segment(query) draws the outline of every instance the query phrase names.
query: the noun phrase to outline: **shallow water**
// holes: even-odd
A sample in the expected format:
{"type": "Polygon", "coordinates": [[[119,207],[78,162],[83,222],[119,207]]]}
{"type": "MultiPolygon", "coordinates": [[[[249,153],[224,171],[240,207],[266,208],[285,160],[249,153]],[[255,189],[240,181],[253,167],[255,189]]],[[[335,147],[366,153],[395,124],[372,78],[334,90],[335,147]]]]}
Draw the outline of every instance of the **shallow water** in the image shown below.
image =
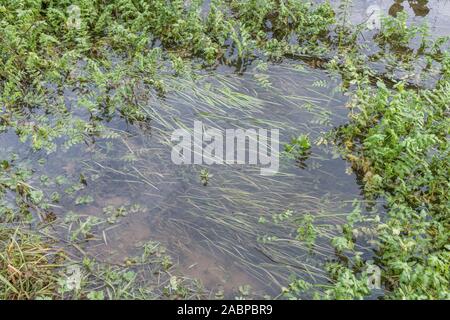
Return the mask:
{"type": "Polygon", "coordinates": [[[184,275],[200,279],[207,289],[232,294],[240,286],[249,284],[257,294],[276,294],[286,285],[291,274],[303,275],[307,272],[311,278],[326,279],[318,265],[332,254],[326,240],[339,218],[349,207],[349,201],[359,196],[359,188],[354,175],[345,173],[346,163],[328,148],[314,146],[309,158],[301,165],[282,155],[280,161],[280,172],[273,176],[261,176],[259,167],[247,165],[219,165],[207,166],[211,177],[206,187],[200,181],[201,165],[176,165],[171,162],[170,134],[175,128],[192,127],[194,120],[201,120],[207,126],[226,129],[239,128],[279,128],[281,144],[302,133],[308,134],[314,142],[320,133],[346,122],[346,97],[336,90],[338,82],[323,71],[314,70],[305,65],[287,61],[282,64],[270,66],[264,73],[269,76],[270,84],[259,81],[261,72],[253,68],[242,75],[238,75],[225,68],[219,73],[203,74],[194,87],[190,80],[176,80],[168,86],[173,88],[164,99],[155,99],[146,107],[151,120],[146,129],[128,125],[116,118],[107,125],[121,131],[119,139],[98,141],[87,146],[74,146],[65,153],[59,152],[47,156],[40,152],[32,155],[24,146],[18,147],[14,134],[2,134],[4,145],[10,145],[21,158],[32,162],[45,157],[45,164],[34,166],[37,178],[42,174],[52,177],[62,175],[75,184],[83,174],[86,186],[72,194],[63,193],[68,187],[45,186],[34,180],[49,194],[56,190],[64,195],[53,211],[59,218],[71,212],[84,216],[104,217],[103,207],[139,204],[146,211],[131,214],[112,226],[100,227],[103,237],[84,245],[87,251],[104,261],[119,263],[139,249],[143,242],[157,240],[166,246],[177,261],[177,269],[184,275]],[[299,241],[292,241],[296,229],[291,225],[276,225],[271,222],[273,215],[292,209],[296,214],[309,213],[316,215],[324,230],[323,248],[309,250],[299,241]],[[93,201],[87,204],[76,204],[78,197],[90,195],[93,201]],[[267,223],[260,223],[261,218],[265,218],[267,223]],[[276,240],[266,240],[276,235],[276,240]]]}
{"type": "MultiPolygon", "coordinates": [[[[310,156],[300,163],[281,154],[280,172],[273,176],[261,176],[259,166],[245,165],[176,165],[172,163],[170,137],[174,129],[192,128],[196,119],[209,127],[225,129],[275,128],[280,130],[281,149],[294,136],[306,134],[316,143],[320,134],[347,122],[346,96],[339,91],[340,80],[324,71],[313,69],[304,63],[287,60],[280,64],[269,64],[267,70],[252,66],[243,74],[237,74],[224,66],[213,72],[200,72],[195,82],[187,79],[167,79],[169,91],[164,98],[154,97],[143,107],[151,120],[143,126],[131,125],[116,117],[106,124],[121,136],[114,139],[101,139],[48,155],[43,152],[32,152],[27,144],[20,143],[13,131],[0,134],[1,158],[6,158],[13,152],[19,155],[17,162],[35,169],[35,178],[30,184],[42,187],[48,195],[57,190],[63,195],[59,203],[52,207],[54,214],[61,219],[75,214],[105,218],[104,208],[137,205],[141,207],[112,223],[101,223],[96,230],[99,236],[80,244],[85,251],[105,262],[120,263],[141,249],[144,242],[158,241],[165,245],[174,259],[176,273],[199,279],[212,296],[222,290],[227,297],[237,296],[239,286],[250,285],[254,294],[276,296],[292,275],[322,283],[328,279],[321,266],[324,261],[335,258],[329,243],[330,237],[337,232],[354,199],[363,200],[357,176],[348,169],[348,165],[330,146],[314,145],[310,156]],[[296,225],[293,221],[273,222],[273,216],[291,210],[297,215],[312,214],[320,234],[316,246],[310,250],[304,242],[295,240],[296,225]],[[69,183],[45,185],[42,175],[51,177],[64,176],[69,183]],[[206,186],[200,181],[200,171],[207,168],[211,176],[206,186]],[[91,196],[92,200],[85,204],[75,204],[80,196],[91,196]],[[78,183],[78,189],[66,192],[70,185],[78,183]]],[[[378,1],[381,10],[393,14],[401,8],[417,14],[416,20],[427,16],[437,34],[449,34],[450,1],[406,2],[378,1]]],[[[362,22],[369,2],[356,1],[351,16],[355,22],[362,22]]],[[[65,92],[66,103],[77,106],[76,94],[65,92]]],[[[59,232],[69,238],[70,224],[59,232]]]]}

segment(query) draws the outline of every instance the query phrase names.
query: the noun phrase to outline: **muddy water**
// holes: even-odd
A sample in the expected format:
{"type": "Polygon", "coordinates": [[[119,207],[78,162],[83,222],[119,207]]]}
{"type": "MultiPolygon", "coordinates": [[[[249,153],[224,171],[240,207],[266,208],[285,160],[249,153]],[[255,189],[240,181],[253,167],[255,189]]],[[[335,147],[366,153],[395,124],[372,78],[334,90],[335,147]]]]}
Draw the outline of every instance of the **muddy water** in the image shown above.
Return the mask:
{"type": "MultiPolygon", "coordinates": [[[[122,263],[128,257],[139,252],[145,242],[160,241],[174,258],[174,272],[200,280],[212,296],[221,291],[228,297],[237,296],[239,287],[250,284],[252,293],[260,297],[266,295],[276,296],[292,275],[319,283],[328,280],[321,267],[324,261],[335,258],[328,242],[337,231],[354,199],[363,200],[357,178],[331,146],[315,144],[306,160],[297,161],[281,153],[279,173],[273,176],[262,176],[258,165],[175,165],[171,160],[170,136],[176,128],[193,128],[194,121],[202,121],[207,128],[232,129],[280,129],[281,146],[300,134],[307,134],[314,143],[318,142],[320,134],[346,122],[346,97],[338,90],[341,79],[297,61],[285,61],[268,67],[253,65],[243,74],[237,74],[224,66],[212,72],[200,71],[195,82],[187,79],[166,79],[169,90],[164,98],[153,98],[143,108],[151,120],[142,126],[128,124],[118,117],[106,124],[120,136],[113,139],[100,139],[48,155],[42,152],[33,152],[24,144],[20,143],[13,131],[0,134],[2,159],[15,152],[21,164],[31,166],[36,174],[30,184],[42,187],[48,195],[57,190],[63,197],[50,208],[60,220],[67,220],[60,234],[69,238],[74,233],[69,218],[76,214],[82,218],[95,217],[102,220],[93,230],[94,237],[78,244],[88,253],[105,262],[122,263]],[[312,214],[318,233],[317,245],[312,248],[296,238],[297,221],[273,219],[290,209],[296,217],[312,214]],[[123,206],[128,214],[113,221],[103,222],[109,217],[104,208],[119,208],[123,206]],[[67,183],[45,185],[42,175],[51,177],[64,176],[67,183]],[[201,169],[207,169],[210,177],[206,186],[201,180],[201,169]],[[89,196],[91,200],[84,203],[80,198],[89,196]]],[[[400,10],[405,10],[419,20],[426,16],[437,35],[449,34],[450,5],[448,1],[378,1],[382,11],[393,15],[400,10]]],[[[364,21],[366,8],[374,2],[356,1],[352,7],[351,16],[354,22],[364,21]]],[[[77,107],[76,97],[68,91],[67,103],[77,107]]]]}

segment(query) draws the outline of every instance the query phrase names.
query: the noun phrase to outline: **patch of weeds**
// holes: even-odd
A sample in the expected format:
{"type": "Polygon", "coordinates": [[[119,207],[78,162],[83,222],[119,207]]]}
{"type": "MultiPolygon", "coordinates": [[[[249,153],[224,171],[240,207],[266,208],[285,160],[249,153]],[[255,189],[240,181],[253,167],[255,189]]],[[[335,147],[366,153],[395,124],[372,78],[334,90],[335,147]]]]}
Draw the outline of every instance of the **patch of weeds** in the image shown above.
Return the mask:
{"type": "Polygon", "coordinates": [[[200,172],[200,182],[205,186],[207,186],[210,180],[210,179],[213,175],[209,173],[208,169],[202,169],[200,172]]]}
{"type": "Polygon", "coordinates": [[[303,169],[307,167],[305,163],[311,154],[310,150],[312,146],[309,137],[303,134],[299,136],[291,139],[290,143],[284,144],[284,155],[287,155],[287,157],[295,159],[299,167],[303,169]]]}
{"type": "Polygon", "coordinates": [[[141,206],[138,204],[132,204],[134,205],[127,206],[123,205],[119,207],[109,206],[103,208],[103,212],[107,217],[107,219],[108,223],[113,224],[119,222],[121,217],[125,217],[126,216],[130,213],[134,214],[137,213],[142,213],[146,212],[146,208],[141,206]]]}
{"type": "Polygon", "coordinates": [[[19,226],[15,229],[0,225],[0,296],[2,300],[23,299],[40,299],[55,298],[57,292],[58,282],[58,276],[57,272],[58,266],[64,261],[64,256],[58,251],[51,248],[41,237],[30,232],[25,231],[19,226]]]}
{"type": "Polygon", "coordinates": [[[310,247],[314,244],[318,234],[318,232],[315,226],[314,225],[314,217],[310,214],[306,214],[300,218],[297,223],[298,223],[297,234],[296,239],[302,241],[306,242],[306,244],[310,247]]]}
{"type": "MultiPolygon", "coordinates": [[[[449,91],[450,85],[450,78],[446,75],[434,89],[417,91],[406,90],[401,82],[391,91],[381,82],[376,89],[360,90],[354,98],[353,105],[361,111],[353,114],[350,123],[339,131],[348,160],[352,163],[354,171],[361,175],[367,196],[386,198],[388,208],[388,215],[378,226],[378,263],[382,265],[384,283],[390,292],[387,297],[415,299],[448,298],[449,273],[445,266],[450,257],[446,248],[448,244],[449,202],[449,148],[448,137],[450,124],[448,116],[450,101],[449,91]]],[[[347,238],[347,242],[338,241],[341,248],[349,247],[351,243],[347,238]]]]}
{"type": "Polygon", "coordinates": [[[89,204],[93,202],[94,202],[94,198],[90,195],[83,195],[85,196],[80,196],[75,199],[75,204],[78,205],[84,205],[89,204]]]}
{"type": "Polygon", "coordinates": [[[68,212],[64,220],[67,226],[70,241],[84,241],[95,237],[95,228],[100,225],[105,223],[104,220],[94,216],[89,216],[85,217],[77,214],[73,212],[68,212]]]}
{"type": "Polygon", "coordinates": [[[299,136],[291,139],[290,143],[285,144],[284,148],[286,152],[295,155],[302,155],[306,153],[311,147],[310,138],[306,135],[303,134],[299,136]]]}

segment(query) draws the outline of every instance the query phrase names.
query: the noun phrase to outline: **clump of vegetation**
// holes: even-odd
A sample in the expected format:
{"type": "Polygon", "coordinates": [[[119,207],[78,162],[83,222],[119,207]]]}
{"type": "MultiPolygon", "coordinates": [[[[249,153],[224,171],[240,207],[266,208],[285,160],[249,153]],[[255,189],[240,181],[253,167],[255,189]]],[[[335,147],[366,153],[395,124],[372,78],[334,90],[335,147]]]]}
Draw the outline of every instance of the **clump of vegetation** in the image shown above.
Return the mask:
{"type": "Polygon", "coordinates": [[[448,137],[450,125],[448,114],[450,104],[448,68],[449,61],[447,56],[443,62],[443,77],[434,89],[417,91],[406,90],[401,82],[391,91],[381,82],[375,89],[369,88],[359,89],[351,105],[360,112],[353,113],[349,124],[339,130],[347,157],[358,174],[362,176],[367,196],[385,197],[389,209],[387,218],[378,227],[378,258],[383,268],[383,278],[392,298],[445,299],[449,297],[448,249],[449,207],[449,144],[448,137]]]}
{"type": "Polygon", "coordinates": [[[190,279],[164,274],[171,266],[170,258],[160,244],[156,243],[143,244],[143,254],[129,259],[130,263],[123,266],[100,263],[87,256],[73,260],[54,242],[32,231],[27,231],[22,225],[12,228],[0,225],[0,298],[4,300],[23,299],[89,299],[93,300],[118,299],[196,298],[200,297],[202,293],[201,287],[190,279]],[[153,280],[154,274],[158,274],[158,278],[153,280]]]}
{"type": "Polygon", "coordinates": [[[57,294],[58,284],[58,274],[56,272],[65,256],[56,250],[47,242],[40,237],[28,231],[25,231],[23,226],[19,226],[15,228],[10,228],[0,225],[0,297],[2,300],[23,299],[32,299],[55,298],[57,294]]]}
{"type": "Polygon", "coordinates": [[[108,223],[113,224],[118,222],[121,218],[126,216],[130,213],[136,213],[140,212],[142,213],[146,211],[146,209],[138,204],[136,204],[129,206],[125,206],[123,205],[119,207],[115,208],[114,206],[108,206],[104,208],[103,207],[103,212],[107,217],[107,219],[108,223]]]}
{"type": "Polygon", "coordinates": [[[307,135],[302,134],[296,138],[292,138],[290,143],[285,144],[284,148],[285,152],[296,155],[304,155],[311,147],[311,143],[307,135]]]}
{"type": "Polygon", "coordinates": [[[292,138],[290,142],[284,145],[284,150],[283,154],[287,156],[287,158],[291,158],[295,160],[297,164],[300,168],[305,169],[306,167],[306,160],[310,157],[311,153],[311,148],[312,146],[308,135],[302,134],[297,137],[292,138]]]}
{"type": "Polygon", "coordinates": [[[206,169],[202,169],[200,172],[200,182],[205,186],[207,186],[210,180],[210,179],[213,175],[209,173],[210,172],[206,169]]]}

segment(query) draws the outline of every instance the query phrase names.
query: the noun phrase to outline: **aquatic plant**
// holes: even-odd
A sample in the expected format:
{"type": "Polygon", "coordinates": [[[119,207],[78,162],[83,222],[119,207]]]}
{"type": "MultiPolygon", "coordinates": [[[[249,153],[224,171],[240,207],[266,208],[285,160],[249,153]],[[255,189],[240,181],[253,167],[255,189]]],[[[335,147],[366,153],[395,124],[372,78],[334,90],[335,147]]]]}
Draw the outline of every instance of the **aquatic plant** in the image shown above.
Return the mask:
{"type": "MultiPolygon", "coordinates": [[[[448,141],[449,127],[449,57],[445,50],[448,39],[442,38],[433,41],[428,38],[428,30],[425,25],[420,27],[406,26],[406,15],[402,14],[395,18],[383,18],[382,28],[375,39],[409,48],[413,38],[419,38],[421,45],[417,52],[409,49],[389,58],[393,64],[400,60],[406,69],[422,57],[439,64],[438,81],[430,88],[414,86],[404,81],[375,77],[373,71],[365,67],[356,67],[357,62],[365,59],[363,49],[347,51],[345,62],[338,67],[333,60],[328,65],[332,70],[336,66],[353,87],[349,106],[349,123],[338,128],[334,139],[341,147],[342,153],[352,165],[352,169],[360,178],[364,186],[365,196],[369,199],[382,199],[386,201],[387,211],[386,215],[371,218],[359,214],[348,216],[348,222],[342,226],[342,235],[334,237],[331,242],[342,259],[326,264],[334,284],[322,291],[310,285],[296,285],[295,281],[284,293],[289,297],[308,292],[317,298],[338,299],[351,299],[377,296],[370,284],[368,269],[375,265],[379,268],[383,292],[378,291],[378,298],[391,299],[449,299],[448,251],[449,219],[449,146],[448,141]],[[372,261],[364,261],[361,257],[363,253],[357,247],[357,237],[362,232],[374,236],[371,241],[375,254],[372,261]],[[376,79],[376,86],[369,86],[376,79]]],[[[377,59],[387,56],[380,54],[377,59]]]]}
{"type": "MultiPolygon", "coordinates": [[[[334,217],[339,232],[319,222],[322,215],[281,209],[274,214],[266,211],[285,195],[264,187],[273,180],[261,180],[259,185],[237,172],[254,192],[264,194],[264,201],[254,201],[251,206],[266,215],[259,218],[267,234],[255,235],[256,218],[237,212],[224,212],[223,202],[205,193],[214,187],[237,208],[248,206],[247,192],[225,182],[223,187],[209,186],[196,191],[199,199],[218,212],[214,217],[202,214],[194,204],[186,209],[187,213],[202,220],[215,220],[224,233],[239,230],[246,238],[258,236],[265,247],[257,247],[258,254],[306,273],[318,284],[295,278],[281,292],[287,298],[298,298],[308,293],[310,297],[336,299],[364,298],[371,294],[368,267],[379,266],[385,298],[420,299],[449,299],[449,149],[450,61],[445,38],[431,40],[426,26],[409,26],[405,14],[383,18],[381,30],[373,37],[376,52],[369,52],[366,40],[361,40],[362,26],[352,26],[348,20],[349,0],[342,4],[336,16],[329,3],[315,4],[298,0],[275,1],[269,0],[228,1],[214,0],[206,8],[201,1],[129,0],[87,1],[4,0],[0,6],[0,132],[14,132],[22,144],[27,144],[36,152],[54,153],[86,144],[87,152],[92,152],[93,162],[86,166],[92,175],[79,174],[77,164],[68,167],[77,178],[70,180],[60,173],[55,178],[48,174],[35,178],[32,166],[21,165],[14,155],[0,162],[0,294],[4,299],[61,298],[116,299],[157,297],[184,298],[198,297],[195,284],[180,276],[165,273],[172,267],[172,261],[156,243],[143,244],[143,255],[126,259],[124,267],[104,266],[88,256],[78,244],[95,239],[106,242],[105,232],[97,238],[97,231],[139,209],[123,205],[95,207],[95,194],[84,194],[87,184],[100,178],[96,166],[109,173],[131,178],[128,182],[159,190],[134,163],[139,155],[123,139],[125,132],[111,128],[110,122],[119,119],[134,126],[155,123],[153,131],[172,130],[178,125],[170,113],[180,111],[168,102],[150,103],[170,91],[192,87],[194,79],[210,79],[195,70],[201,67],[211,70],[221,63],[233,66],[242,74],[254,60],[261,60],[253,77],[262,88],[274,90],[273,79],[268,74],[267,61],[280,61],[285,57],[303,61],[294,68],[304,73],[306,64],[333,72],[343,79],[343,91],[350,95],[349,122],[318,141],[337,144],[362,183],[367,200],[381,199],[386,202],[387,214],[373,216],[364,213],[359,203],[345,218],[334,217]],[[38,236],[38,230],[24,231],[34,219],[43,228],[56,220],[54,209],[67,205],[67,198],[82,211],[87,205],[105,212],[103,218],[87,214],[69,213],[61,227],[68,235],[61,240],[57,235],[38,236]],[[83,256],[82,290],[74,290],[57,268],[65,268],[55,242],[67,244],[83,256]],[[166,277],[155,285],[158,289],[141,292],[138,287],[138,272],[128,268],[144,266],[154,273],[164,273],[166,277]],[[288,253],[295,251],[305,255],[318,247],[317,238],[327,239],[330,247],[314,251],[322,257],[337,257],[321,269],[288,253]],[[108,151],[122,143],[127,150],[120,160],[130,164],[120,172],[97,158],[114,162],[108,151]],[[385,64],[387,72],[381,74],[373,68],[376,63],[385,64]],[[436,78],[425,87],[414,80],[436,78]],[[371,237],[367,247],[361,245],[360,235],[371,237]],[[104,153],[95,152],[94,144],[100,139],[104,153]],[[286,237],[278,237],[271,231],[281,227],[286,237]],[[81,16],[74,16],[68,5],[76,5],[81,16]],[[370,259],[363,259],[363,251],[373,250],[370,259]],[[408,72],[400,81],[395,71],[408,72]],[[292,251],[277,250],[289,246],[292,251]]],[[[245,94],[223,76],[220,85],[191,88],[192,98],[182,90],[178,93],[192,104],[204,100],[212,106],[208,110],[195,109],[202,117],[239,123],[240,119],[226,114],[229,109],[238,110],[240,116],[251,117],[250,109],[260,112],[270,99],[245,94]]],[[[287,279],[245,259],[242,248],[230,239],[215,242],[205,237],[209,246],[228,253],[254,272],[256,278],[279,284],[287,279]]],[[[285,152],[301,159],[310,156],[311,140],[303,134],[286,144],[285,152]]],[[[329,118],[318,105],[332,100],[296,96],[322,125],[329,118]]],[[[322,90],[329,84],[322,79],[315,79],[310,90],[322,90]]],[[[212,176],[205,168],[200,173],[200,181],[205,187],[212,176]]],[[[298,201],[323,201],[308,195],[296,195],[298,201]]],[[[240,286],[240,296],[250,296],[250,287],[240,286]]],[[[171,225],[186,227],[187,222],[171,218],[171,225]]],[[[263,119],[255,119],[256,124],[273,124],[263,119]]],[[[321,211],[331,207],[316,203],[321,211]]]]}
{"type": "MultiPolygon", "coordinates": [[[[449,194],[449,157],[448,129],[450,124],[448,116],[450,101],[448,91],[450,85],[448,76],[444,76],[434,89],[417,92],[405,89],[403,84],[398,84],[394,90],[389,90],[381,82],[376,89],[361,89],[354,98],[352,105],[361,111],[353,114],[350,123],[339,130],[347,156],[353,168],[363,179],[367,196],[385,197],[389,209],[388,216],[377,226],[379,263],[383,265],[383,279],[389,291],[388,297],[397,298],[448,298],[449,275],[446,261],[450,260],[448,254],[449,194]]],[[[448,62],[447,57],[444,63],[445,69],[448,62]]]]}
{"type": "Polygon", "coordinates": [[[297,155],[295,154],[303,155],[311,148],[311,144],[309,139],[307,135],[301,135],[299,136],[291,139],[290,143],[285,144],[284,148],[286,152],[292,154],[297,155]]]}

